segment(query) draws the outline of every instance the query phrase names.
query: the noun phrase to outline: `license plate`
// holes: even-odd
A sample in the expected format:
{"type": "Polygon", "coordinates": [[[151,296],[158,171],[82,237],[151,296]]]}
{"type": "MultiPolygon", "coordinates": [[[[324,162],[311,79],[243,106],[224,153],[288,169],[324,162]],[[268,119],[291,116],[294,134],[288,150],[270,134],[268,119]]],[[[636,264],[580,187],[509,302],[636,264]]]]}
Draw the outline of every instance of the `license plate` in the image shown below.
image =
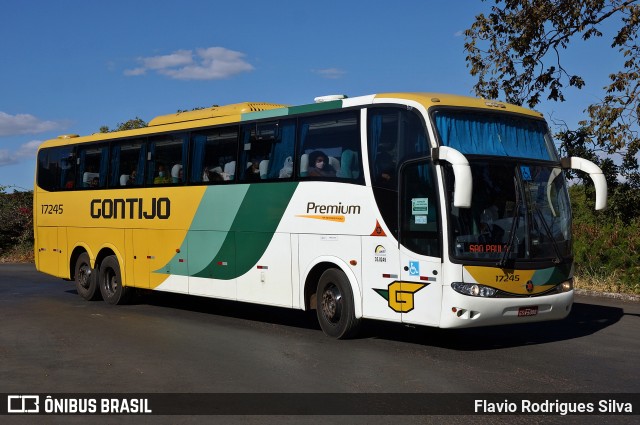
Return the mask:
{"type": "Polygon", "coordinates": [[[518,311],[518,315],[519,317],[528,316],[534,316],[538,314],[538,306],[531,306],[529,307],[520,307],[518,311]]]}

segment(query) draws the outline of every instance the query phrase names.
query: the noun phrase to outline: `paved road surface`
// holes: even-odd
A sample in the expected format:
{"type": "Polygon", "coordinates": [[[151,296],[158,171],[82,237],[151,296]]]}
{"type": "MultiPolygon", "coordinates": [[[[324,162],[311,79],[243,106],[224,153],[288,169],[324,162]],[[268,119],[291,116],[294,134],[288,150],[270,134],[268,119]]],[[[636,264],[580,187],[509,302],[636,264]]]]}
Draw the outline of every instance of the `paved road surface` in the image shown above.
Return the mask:
{"type": "MultiPolygon", "coordinates": [[[[560,322],[463,330],[412,328],[379,322],[367,322],[358,340],[336,341],[323,335],[313,317],[303,312],[163,293],[146,294],[133,305],[112,307],[103,302],[86,302],[77,295],[73,283],[37,273],[32,265],[0,265],[0,393],[229,393],[398,393],[640,393],[640,303],[578,296],[570,317],[560,322]]],[[[316,416],[150,417],[39,417],[37,422],[164,423],[256,423],[438,423],[444,421],[459,423],[537,423],[602,423],[605,418],[587,417],[429,417],[316,416]]],[[[4,416],[1,423],[35,423],[22,417],[4,416]]],[[[615,417],[616,423],[633,423],[632,418],[615,417]]]]}

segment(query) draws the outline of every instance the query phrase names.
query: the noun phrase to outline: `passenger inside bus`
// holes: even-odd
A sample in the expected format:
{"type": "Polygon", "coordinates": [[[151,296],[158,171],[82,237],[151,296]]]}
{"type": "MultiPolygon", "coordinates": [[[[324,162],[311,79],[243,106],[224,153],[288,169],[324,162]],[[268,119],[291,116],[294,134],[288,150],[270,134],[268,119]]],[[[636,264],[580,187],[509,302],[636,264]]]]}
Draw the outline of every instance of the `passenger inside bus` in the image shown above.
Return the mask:
{"type": "Polygon", "coordinates": [[[314,151],[309,154],[308,175],[316,177],[336,177],[336,170],[330,165],[328,156],[321,151],[314,151]]]}
{"type": "Polygon", "coordinates": [[[172,167],[171,176],[171,182],[175,184],[178,183],[182,183],[183,179],[183,168],[182,164],[176,164],[172,167]]]}
{"type": "Polygon", "coordinates": [[[166,184],[171,183],[171,179],[170,177],[166,175],[165,169],[163,165],[159,165],[158,168],[158,174],[156,178],[155,176],[154,183],[155,184],[166,184]]]}
{"type": "Polygon", "coordinates": [[[245,180],[255,181],[256,180],[260,180],[260,168],[259,170],[260,161],[259,159],[254,157],[245,172],[244,179],[245,180]]]}
{"type": "Polygon", "coordinates": [[[390,153],[386,151],[381,151],[376,157],[376,163],[375,170],[376,174],[374,177],[374,182],[383,187],[394,188],[397,184],[396,180],[395,165],[393,158],[390,153]]]}
{"type": "Polygon", "coordinates": [[[137,178],[137,173],[136,169],[133,169],[128,177],[128,179],[126,183],[126,186],[133,186],[137,184],[136,180],[137,178]]]}
{"type": "Polygon", "coordinates": [[[224,181],[224,179],[221,173],[222,173],[221,168],[219,167],[214,167],[216,168],[206,170],[206,179],[204,179],[204,181],[209,182],[213,182],[224,181]]]}

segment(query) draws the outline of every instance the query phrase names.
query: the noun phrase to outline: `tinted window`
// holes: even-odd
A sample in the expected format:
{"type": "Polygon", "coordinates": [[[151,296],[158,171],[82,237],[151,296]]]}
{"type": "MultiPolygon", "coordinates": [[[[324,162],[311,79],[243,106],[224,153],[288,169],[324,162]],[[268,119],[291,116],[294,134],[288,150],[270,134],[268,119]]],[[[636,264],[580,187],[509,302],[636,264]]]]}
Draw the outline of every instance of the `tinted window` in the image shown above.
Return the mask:
{"type": "Polygon", "coordinates": [[[78,147],[78,161],[76,183],[76,188],[105,188],[107,185],[107,180],[109,164],[109,152],[108,145],[104,144],[93,144],[91,145],[83,145],[78,147]]]}
{"type": "Polygon", "coordinates": [[[75,185],[75,160],[72,147],[60,147],[58,148],[49,148],[40,150],[38,154],[38,168],[37,185],[43,189],[50,191],[62,189],[72,189],[75,185]]]}
{"type": "Polygon", "coordinates": [[[299,162],[299,176],[304,178],[329,179],[341,179],[362,182],[362,175],[359,120],[359,111],[351,111],[335,114],[302,118],[300,119],[299,132],[300,155],[299,162]]]}
{"type": "Polygon", "coordinates": [[[402,175],[401,188],[401,231],[400,242],[409,249],[420,254],[436,257],[440,257],[438,198],[438,194],[434,168],[430,160],[408,163],[401,168],[402,175]]]}
{"type": "Polygon", "coordinates": [[[152,185],[180,184],[184,183],[184,164],[183,160],[186,156],[187,143],[185,143],[186,136],[183,134],[168,134],[150,139],[149,148],[151,158],[148,162],[147,167],[147,184],[152,185]]]}
{"type": "Polygon", "coordinates": [[[394,108],[378,108],[368,110],[368,139],[372,185],[389,188],[397,188],[398,167],[406,160],[429,155],[429,146],[425,130],[421,119],[416,113],[406,109],[394,108]]]}
{"type": "Polygon", "coordinates": [[[233,127],[214,129],[201,132],[193,133],[191,137],[192,141],[191,168],[190,178],[192,183],[212,183],[233,180],[235,175],[238,134],[238,126],[233,127]]]}
{"type": "Polygon", "coordinates": [[[132,141],[116,142],[112,147],[111,156],[112,160],[110,186],[112,187],[133,186],[139,186],[143,184],[146,159],[146,143],[142,140],[130,140],[132,141]]]}

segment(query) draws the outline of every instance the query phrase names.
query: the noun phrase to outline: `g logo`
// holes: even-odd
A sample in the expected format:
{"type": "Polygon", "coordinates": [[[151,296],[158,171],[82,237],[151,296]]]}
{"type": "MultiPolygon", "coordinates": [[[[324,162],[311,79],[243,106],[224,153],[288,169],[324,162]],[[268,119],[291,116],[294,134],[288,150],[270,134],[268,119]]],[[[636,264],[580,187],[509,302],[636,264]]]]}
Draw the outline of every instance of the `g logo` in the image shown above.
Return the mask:
{"type": "Polygon", "coordinates": [[[534,289],[534,285],[532,281],[530,280],[526,283],[525,287],[528,293],[534,292],[533,291],[534,289]]]}
{"type": "Polygon", "coordinates": [[[401,313],[406,313],[412,311],[414,308],[414,294],[429,284],[395,281],[388,285],[388,290],[374,289],[377,293],[387,300],[390,308],[396,312],[401,313]]]}

